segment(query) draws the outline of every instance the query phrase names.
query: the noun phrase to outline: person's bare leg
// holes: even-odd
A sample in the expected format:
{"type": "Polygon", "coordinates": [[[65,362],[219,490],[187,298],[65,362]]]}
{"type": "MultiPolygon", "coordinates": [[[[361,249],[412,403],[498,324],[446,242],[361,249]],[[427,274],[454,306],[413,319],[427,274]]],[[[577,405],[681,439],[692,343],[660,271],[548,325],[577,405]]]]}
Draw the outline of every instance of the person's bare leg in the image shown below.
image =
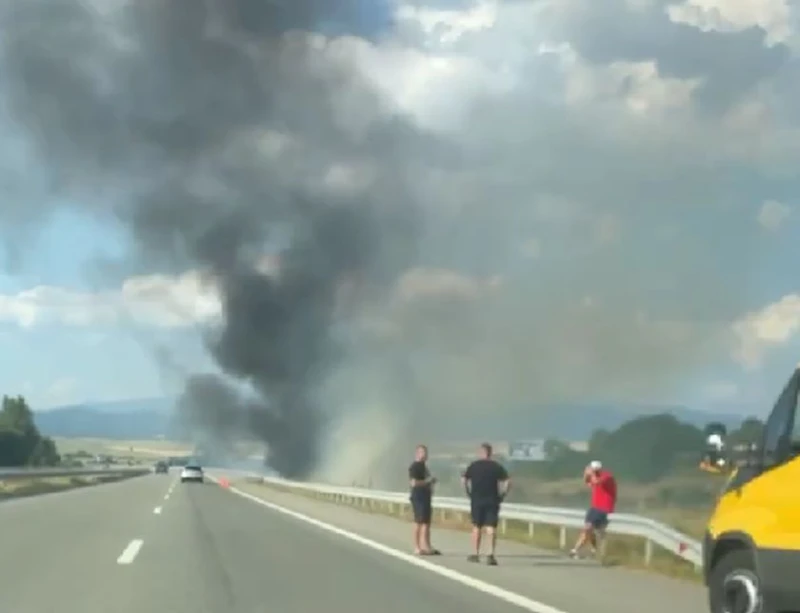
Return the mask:
{"type": "Polygon", "coordinates": [[[497,530],[493,527],[487,527],[486,530],[490,543],[490,555],[493,556],[495,555],[497,539],[497,530]]]}
{"type": "Polygon", "coordinates": [[[572,555],[577,555],[586,543],[592,533],[592,527],[590,524],[586,524],[583,529],[576,542],[571,552],[572,555]]]}
{"type": "Polygon", "coordinates": [[[422,550],[428,552],[432,551],[432,548],[430,540],[430,524],[424,524],[421,526],[420,537],[420,542],[422,550]]]}
{"type": "Polygon", "coordinates": [[[481,544],[482,538],[482,529],[473,525],[471,539],[472,540],[473,552],[476,555],[480,555],[481,544]]]}
{"type": "Polygon", "coordinates": [[[415,522],[413,531],[414,545],[414,549],[415,553],[419,554],[422,550],[421,543],[421,539],[422,525],[415,522]]]}

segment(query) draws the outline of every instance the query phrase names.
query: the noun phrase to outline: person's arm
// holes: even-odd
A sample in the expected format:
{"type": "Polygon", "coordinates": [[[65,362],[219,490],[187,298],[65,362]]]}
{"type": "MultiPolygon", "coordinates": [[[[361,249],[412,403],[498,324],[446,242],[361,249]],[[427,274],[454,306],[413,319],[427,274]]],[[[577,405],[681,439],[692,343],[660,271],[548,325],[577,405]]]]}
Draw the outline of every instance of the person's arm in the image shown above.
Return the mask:
{"type": "Polygon", "coordinates": [[[433,476],[427,468],[426,468],[424,481],[423,482],[424,485],[429,487],[433,485],[437,482],[437,478],[433,476]]]}
{"type": "Polygon", "coordinates": [[[462,484],[468,497],[471,497],[471,486],[472,470],[473,466],[471,463],[466,469],[462,475],[462,484]]]}
{"type": "Polygon", "coordinates": [[[600,478],[595,472],[591,470],[591,468],[587,466],[584,472],[584,481],[589,488],[596,486],[599,482],[600,478]]]}
{"type": "Polygon", "coordinates": [[[502,465],[498,465],[499,467],[499,493],[502,500],[506,498],[511,489],[511,480],[510,476],[506,470],[502,465]]]}
{"type": "Polygon", "coordinates": [[[611,476],[607,473],[599,473],[601,474],[592,473],[589,478],[589,486],[598,486],[605,487],[609,480],[611,476]]]}

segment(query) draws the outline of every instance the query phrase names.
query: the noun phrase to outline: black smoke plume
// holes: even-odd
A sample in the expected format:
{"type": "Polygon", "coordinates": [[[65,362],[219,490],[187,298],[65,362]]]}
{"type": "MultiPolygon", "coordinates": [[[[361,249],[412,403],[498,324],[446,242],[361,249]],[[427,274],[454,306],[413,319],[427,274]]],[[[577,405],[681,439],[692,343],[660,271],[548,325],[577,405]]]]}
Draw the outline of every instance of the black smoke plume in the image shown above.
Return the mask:
{"type": "Polygon", "coordinates": [[[0,6],[3,103],[48,185],[48,197],[3,206],[5,217],[37,223],[63,202],[78,203],[87,213],[111,217],[129,229],[137,245],[136,265],[143,270],[201,269],[220,290],[223,311],[221,326],[209,335],[208,348],[227,379],[214,375],[190,377],[178,409],[193,426],[226,440],[247,434],[267,443],[270,464],[285,476],[303,477],[315,468],[326,411],[314,392],[341,350],[332,337],[342,286],[378,291],[413,253],[415,229],[414,207],[405,187],[405,148],[432,151],[405,119],[386,113],[380,100],[344,61],[321,67],[309,59],[309,39],[296,31],[313,30],[320,22],[358,23],[361,3],[342,0],[96,0],[4,0],[0,6]],[[334,162],[362,166],[382,159],[362,188],[332,190],[321,178],[334,162]],[[358,131],[336,110],[342,92],[360,104],[358,131]],[[266,253],[279,251],[280,271],[265,275],[258,266],[266,253]],[[274,134],[290,135],[290,143],[277,153],[264,144],[274,134]],[[241,382],[253,393],[239,392],[241,382]]]}

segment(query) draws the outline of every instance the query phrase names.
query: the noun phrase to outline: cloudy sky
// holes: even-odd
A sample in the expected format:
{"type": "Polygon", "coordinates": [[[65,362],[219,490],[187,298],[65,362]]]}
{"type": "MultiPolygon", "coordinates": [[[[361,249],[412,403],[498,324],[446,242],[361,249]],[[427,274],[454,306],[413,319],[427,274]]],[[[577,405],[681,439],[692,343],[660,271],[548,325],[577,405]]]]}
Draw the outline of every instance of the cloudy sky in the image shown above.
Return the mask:
{"type": "MultiPolygon", "coordinates": [[[[530,401],[616,399],[643,402],[684,402],[701,408],[767,407],[800,357],[800,290],[796,268],[800,256],[800,8],[787,0],[627,0],[361,1],[363,21],[343,29],[332,19],[305,36],[312,64],[355,67],[392,112],[401,114],[455,152],[427,165],[410,180],[415,199],[426,207],[416,263],[397,278],[392,293],[381,302],[358,310],[360,323],[388,342],[403,343],[449,390],[441,393],[429,385],[430,401],[520,404],[530,401]]],[[[36,223],[4,234],[6,265],[0,279],[1,391],[26,394],[38,409],[87,400],[135,398],[177,392],[181,374],[211,368],[197,330],[219,314],[213,293],[191,269],[180,275],[138,269],[123,279],[130,236],[78,207],[63,206],[36,223]]],[[[6,114],[2,116],[4,187],[0,207],[51,197],[37,190],[36,171],[6,114]]],[[[335,188],[369,181],[369,167],[330,161],[319,180],[335,188]]],[[[336,111],[358,130],[358,97],[343,90],[336,111]]],[[[262,144],[278,156],[291,145],[292,133],[265,133],[262,144]]],[[[422,157],[426,152],[405,149],[402,155],[422,157]]]]}

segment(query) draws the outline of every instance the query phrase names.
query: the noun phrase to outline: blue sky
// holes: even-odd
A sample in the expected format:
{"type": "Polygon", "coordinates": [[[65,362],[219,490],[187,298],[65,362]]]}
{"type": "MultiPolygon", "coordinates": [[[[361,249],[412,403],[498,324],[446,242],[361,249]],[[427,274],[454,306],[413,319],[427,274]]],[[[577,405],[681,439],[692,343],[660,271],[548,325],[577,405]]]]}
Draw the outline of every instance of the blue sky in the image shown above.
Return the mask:
{"type": "MultiPolygon", "coordinates": [[[[799,290],[797,264],[800,260],[800,182],[773,169],[789,162],[796,151],[779,136],[800,129],[798,117],[771,116],[775,133],[763,137],[761,155],[738,153],[757,142],[748,130],[746,111],[761,101],[742,99],[741,127],[734,129],[708,118],[708,134],[720,139],[712,150],[690,133],[707,129],[693,113],[694,128],[677,138],[660,128],[673,120],[679,133],[691,109],[668,110],[658,122],[613,115],[617,133],[601,122],[584,138],[569,140],[625,96],[624,87],[610,93],[601,86],[615,79],[614,67],[587,56],[579,67],[571,58],[549,71],[563,79],[563,91],[549,91],[548,101],[563,94],[563,109],[541,108],[539,118],[551,112],[557,144],[542,148],[545,157],[567,151],[567,161],[579,158],[598,142],[603,156],[630,155],[633,141],[624,130],[641,138],[630,161],[630,172],[608,177],[609,194],[581,193],[580,181],[570,182],[565,162],[554,166],[568,178],[552,177],[553,189],[562,189],[565,201],[598,198],[587,210],[604,213],[592,221],[581,212],[565,226],[547,225],[565,222],[535,217],[497,205],[471,217],[469,211],[447,223],[463,224],[435,235],[423,250],[430,261],[462,271],[510,276],[534,269],[546,280],[590,269],[605,257],[617,276],[645,265],[668,286],[672,275],[711,274],[709,282],[729,289],[734,319],[764,308],[799,290]],[[594,253],[584,232],[601,217],[614,219],[623,238],[612,236],[594,253]],[[645,179],[624,189],[637,173],[645,174],[657,163],[673,168],[644,191],[645,179]],[[531,233],[538,253],[521,254],[511,239],[531,233]],[[663,226],[666,237],[674,229],[678,237],[664,239],[669,247],[653,248],[655,228],[663,226]],[[706,174],[698,170],[682,184],[682,172],[694,160],[707,165],[706,174]],[[596,88],[588,102],[566,98],[596,88]],[[614,202],[633,192],[642,204],[614,202]],[[675,196],[664,179],[673,175],[675,196]],[[497,230],[490,239],[486,234],[489,223],[497,230]],[[773,212],[759,220],[761,210],[773,212]],[[488,242],[476,246],[476,236],[488,242]]],[[[197,328],[119,324],[100,321],[86,325],[68,325],[56,318],[27,327],[7,312],[0,322],[0,392],[28,395],[39,409],[81,401],[147,397],[176,392],[180,386],[155,356],[165,350],[188,372],[211,368],[197,328]]],[[[425,3],[429,11],[418,19],[416,37],[383,43],[394,36],[395,6],[388,0],[361,0],[361,20],[347,29],[327,23],[319,29],[327,34],[346,34],[371,40],[372,46],[353,48],[352,58],[390,90],[393,81],[409,83],[408,91],[390,91],[403,109],[422,115],[432,108],[456,109],[472,91],[494,93],[491,75],[474,76],[479,85],[466,89],[475,64],[528,50],[533,57],[539,44],[567,41],[577,50],[588,36],[579,26],[587,16],[557,15],[559,41],[541,35],[546,17],[526,31],[512,13],[499,13],[494,27],[452,43],[444,34],[456,27],[444,21],[431,30],[437,9],[467,9],[475,3],[455,0],[425,3]],[[465,68],[426,81],[409,97],[415,75],[425,75],[433,62],[425,63],[424,54],[463,60],[465,68]],[[397,79],[380,79],[382,71],[397,71],[397,79]]],[[[67,299],[99,293],[111,300],[123,280],[106,265],[124,261],[130,246],[124,233],[112,224],[83,216],[65,204],[28,239],[22,262],[0,274],[0,300],[18,306],[25,292],[42,285],[71,291],[67,299]]],[[[758,339],[760,363],[746,369],[726,347],[673,381],[667,394],[651,399],[723,410],[762,406],[767,409],[790,369],[800,360],[800,343],[793,330],[782,339],[758,339]]],[[[490,108],[485,123],[476,117],[455,137],[474,147],[480,135],[494,131],[490,108]]],[[[672,95],[671,84],[649,87],[639,71],[630,73],[627,84],[632,91],[642,78],[639,96],[672,95]]],[[[692,286],[688,282],[664,293],[667,299],[702,312],[704,301],[680,294],[692,286]]],[[[498,174],[481,183],[482,169],[474,169],[474,192],[498,193],[498,174]]],[[[486,164],[500,166],[503,148],[519,146],[507,140],[493,140],[486,164]]],[[[781,95],[798,96],[794,91],[781,89],[794,75],[777,72],[768,75],[781,95]]],[[[431,203],[444,201],[443,188],[431,181],[418,189],[432,189],[431,203]]],[[[788,309],[774,325],[788,329],[800,314],[788,309]]],[[[599,55],[620,62],[627,61],[620,50],[608,49],[599,55]]],[[[493,105],[517,92],[499,89],[493,105]]],[[[640,295],[641,303],[657,308],[653,295],[640,295]]],[[[532,141],[552,137],[548,130],[539,129],[532,141]]],[[[525,173],[510,165],[496,170],[518,175],[525,173]]],[[[697,41],[713,55],[712,38],[697,41]]],[[[658,66],[669,66],[670,58],[652,56],[658,66]]],[[[722,65],[719,75],[698,75],[706,79],[723,78],[727,69],[722,65]]],[[[521,77],[518,89],[536,89],[521,77]]],[[[671,26],[665,22],[662,35],[669,40],[671,26]]],[[[574,286],[574,297],[581,298],[583,289],[574,286]]],[[[537,115],[532,112],[525,122],[536,123],[537,115]]],[[[622,284],[610,288],[636,292],[622,284]]],[[[525,107],[522,92],[517,107],[525,107]]]]}

